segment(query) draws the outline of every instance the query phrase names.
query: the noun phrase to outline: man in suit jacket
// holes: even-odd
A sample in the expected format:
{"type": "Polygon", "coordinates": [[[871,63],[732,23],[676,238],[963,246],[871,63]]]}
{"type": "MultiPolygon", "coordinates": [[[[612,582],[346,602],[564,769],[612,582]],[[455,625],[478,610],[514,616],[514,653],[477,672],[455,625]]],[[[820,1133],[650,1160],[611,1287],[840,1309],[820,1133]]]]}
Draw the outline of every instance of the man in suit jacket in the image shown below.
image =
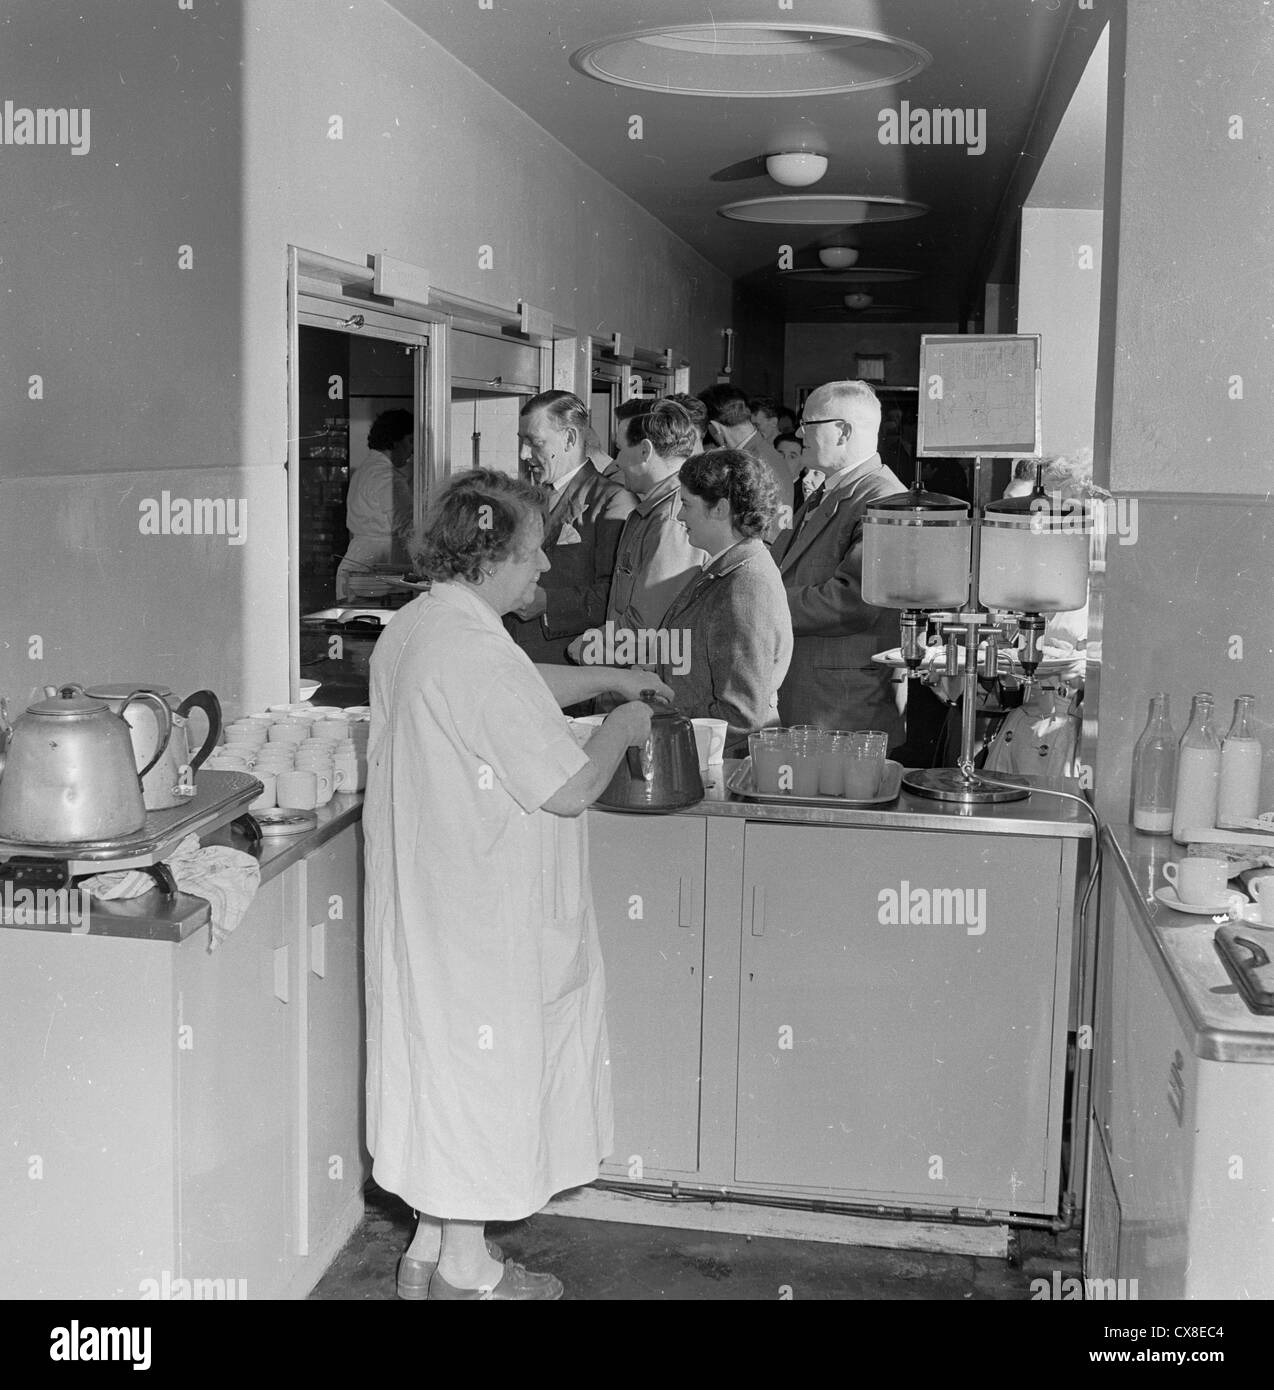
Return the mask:
{"type": "Polygon", "coordinates": [[[571,392],[549,391],[531,398],[522,409],[519,421],[520,458],[525,475],[552,491],[550,510],[545,526],[543,548],[550,563],[530,605],[505,617],[505,625],[520,647],[536,663],[565,664],[567,647],[578,634],[603,624],[621,530],[637,500],[617,483],[599,473],[588,459],[589,419],[586,405],[571,392]]]}
{"type": "Polygon", "coordinates": [[[901,481],[879,460],[877,442],[881,413],[878,398],[865,382],[847,381],[825,384],[808,397],[797,433],[803,437],[805,463],[827,475],[822,496],[814,505],[807,503],[795,515],[793,529],[778,536],[772,552],[784,581],[795,634],[793,659],[779,697],[779,713],[785,725],[810,724],[828,728],[884,730],[893,746],[903,740],[903,723],[896,706],[891,669],[871,663],[871,655],[899,643],[898,613],[865,603],[861,590],[863,517],[868,503],[905,491],[901,481]]]}

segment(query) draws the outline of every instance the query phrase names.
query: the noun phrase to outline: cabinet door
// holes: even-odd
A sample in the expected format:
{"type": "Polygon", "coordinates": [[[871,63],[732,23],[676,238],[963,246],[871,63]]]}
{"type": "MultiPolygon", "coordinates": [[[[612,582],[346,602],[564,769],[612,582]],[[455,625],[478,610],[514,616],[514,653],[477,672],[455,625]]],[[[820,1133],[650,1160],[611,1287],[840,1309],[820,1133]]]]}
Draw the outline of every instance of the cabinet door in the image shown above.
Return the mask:
{"type": "Polygon", "coordinates": [[[364,1146],[365,1015],[363,981],[361,825],[352,825],[304,860],[305,879],[304,958],[306,1001],[306,1043],[304,1053],[304,1139],[301,1162],[301,1189],[309,1251],[320,1245],[324,1233],[361,1186],[370,1165],[364,1146]]]}
{"type": "Polygon", "coordinates": [[[605,1173],[635,1180],[656,1172],[694,1173],[698,1165],[706,827],[701,817],[660,817],[591,812],[589,824],[591,876],[607,981],[606,1007],[615,1113],[615,1149],[605,1173]]]}
{"type": "Polygon", "coordinates": [[[295,868],[263,885],[236,930],[210,955],[205,930],[180,945],[178,956],[178,1114],[180,1245],[180,1276],[189,1280],[225,1280],[232,1297],[267,1298],[279,1296],[292,1270],[289,1191],[292,1079],[289,1062],[295,991],[295,958],[288,921],[295,868]]]}
{"type": "Polygon", "coordinates": [[[1018,837],[748,824],[745,852],[736,1179],[744,1183],[806,1186],[918,1204],[1040,1212],[1056,1204],[1063,1080],[1066,966],[1058,961],[1060,850],[1055,842],[1018,837]]]}

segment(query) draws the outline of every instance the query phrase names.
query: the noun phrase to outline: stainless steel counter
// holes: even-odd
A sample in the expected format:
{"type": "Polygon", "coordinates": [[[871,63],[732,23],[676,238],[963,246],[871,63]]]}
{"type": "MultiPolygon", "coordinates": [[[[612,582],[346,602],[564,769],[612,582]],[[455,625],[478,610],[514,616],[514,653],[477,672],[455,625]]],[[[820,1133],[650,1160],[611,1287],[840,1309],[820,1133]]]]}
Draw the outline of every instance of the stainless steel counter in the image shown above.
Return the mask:
{"type": "MultiPolygon", "coordinates": [[[[972,832],[1093,839],[1093,822],[1073,803],[1041,794],[1044,789],[1071,790],[1065,783],[1040,781],[1041,792],[1017,802],[968,808],[918,797],[904,791],[892,805],[865,808],[789,805],[740,799],[726,790],[725,781],[740,762],[729,760],[704,775],[706,793],[705,801],[676,814],[690,816],[720,816],[785,823],[972,832]]],[[[597,806],[595,810],[603,813],[607,808],[597,806]]]]}
{"type": "MultiPolygon", "coordinates": [[[[1274,1059],[1274,1017],[1252,1013],[1247,1007],[1228,974],[1213,944],[1218,923],[1226,919],[1184,914],[1159,904],[1153,893],[1164,884],[1163,863],[1182,858],[1186,851],[1169,837],[1145,835],[1126,825],[1105,828],[1104,847],[1108,852],[1107,862],[1118,876],[1118,886],[1181,1025],[1192,1037],[1197,1056],[1214,1061],[1271,1063],[1274,1059]]],[[[1253,926],[1254,934],[1270,930],[1253,926]]]]}

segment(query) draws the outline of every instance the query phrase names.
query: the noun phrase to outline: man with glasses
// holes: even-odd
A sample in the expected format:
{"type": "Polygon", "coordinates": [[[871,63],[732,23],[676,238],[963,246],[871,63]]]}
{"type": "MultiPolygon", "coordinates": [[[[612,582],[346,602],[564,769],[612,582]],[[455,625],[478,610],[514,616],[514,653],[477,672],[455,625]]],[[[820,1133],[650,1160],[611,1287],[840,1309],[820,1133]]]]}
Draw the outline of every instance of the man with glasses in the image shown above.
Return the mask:
{"type": "Polygon", "coordinates": [[[887,731],[891,747],[903,741],[903,722],[897,706],[892,670],[871,661],[872,655],[899,643],[898,613],[866,604],[861,591],[863,517],[868,503],[906,491],[899,479],[883,464],[876,450],[882,410],[873,389],[861,381],[840,381],[821,386],[808,397],[796,432],[803,442],[803,462],[827,476],[820,498],[807,502],[795,515],[792,531],[781,533],[771,549],[786,588],[795,639],[792,661],[778,697],[782,724],[887,731]]]}

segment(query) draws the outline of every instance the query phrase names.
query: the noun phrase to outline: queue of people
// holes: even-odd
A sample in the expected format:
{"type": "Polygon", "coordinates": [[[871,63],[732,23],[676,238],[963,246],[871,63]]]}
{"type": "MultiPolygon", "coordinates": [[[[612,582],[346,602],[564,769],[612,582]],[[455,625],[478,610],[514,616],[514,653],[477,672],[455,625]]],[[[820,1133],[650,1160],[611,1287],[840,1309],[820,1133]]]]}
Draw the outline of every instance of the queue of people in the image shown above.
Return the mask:
{"type": "Polygon", "coordinates": [[[402,1299],[548,1301],[564,1291],[553,1274],[526,1271],[485,1238],[485,1222],[529,1217],[557,1192],[594,1181],[613,1138],[602,964],[588,872],[585,810],[604,790],[629,747],[646,741],[652,712],[641,693],[660,693],[687,715],[725,718],[728,752],[742,751],[748,733],[786,718],[846,727],[888,727],[883,676],[862,667],[892,617],[861,602],[861,512],[868,501],[903,488],[875,454],[880,405],[864,383],[836,382],[812,395],[793,431],[827,483],[792,514],[785,501],[794,480],[737,397],[712,387],[700,397],[641,402],[625,414],[616,469],[624,485],[599,471],[584,402],[564,391],[539,394],[521,410],[521,479],[484,469],[451,478],[433,501],[417,544],[417,567],[430,587],[391,620],[371,656],[371,730],[363,821],[366,847],[367,1137],[376,1182],[415,1208],[418,1227],[397,1271],[402,1299]],[[587,636],[604,623],[684,631],[687,662],[654,670],[586,660],[587,636]],[[581,748],[564,713],[604,696],[611,710],[581,748]]]}

